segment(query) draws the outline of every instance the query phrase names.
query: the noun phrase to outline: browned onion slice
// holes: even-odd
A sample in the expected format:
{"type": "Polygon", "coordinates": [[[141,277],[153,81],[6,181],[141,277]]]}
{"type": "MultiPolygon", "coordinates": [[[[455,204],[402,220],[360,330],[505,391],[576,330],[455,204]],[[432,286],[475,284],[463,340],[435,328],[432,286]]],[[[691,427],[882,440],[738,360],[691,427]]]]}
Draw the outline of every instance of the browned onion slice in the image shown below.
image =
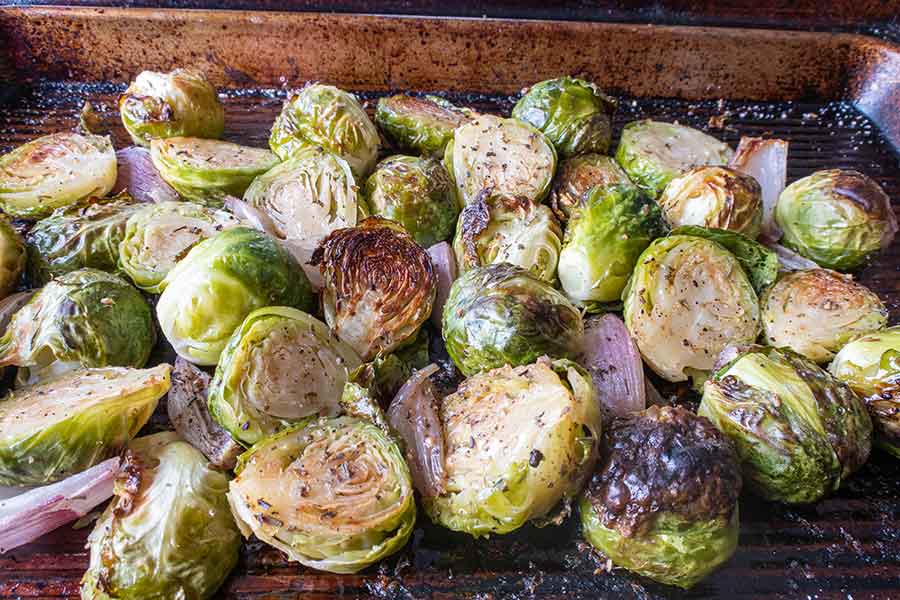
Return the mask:
{"type": "Polygon", "coordinates": [[[817,263],[777,243],[766,240],[762,241],[766,247],[775,252],[778,258],[779,266],[779,271],[794,271],[820,268],[817,263]]]}
{"type": "Polygon", "coordinates": [[[458,274],[455,255],[450,244],[446,242],[441,242],[428,248],[427,251],[432,261],[437,279],[436,286],[436,295],[431,315],[431,321],[437,328],[441,328],[443,308],[449,295],[450,289],[458,274]]]}
{"type": "Polygon", "coordinates": [[[161,177],[152,162],[149,151],[141,147],[133,146],[116,151],[117,163],[117,179],[112,191],[113,195],[126,190],[136,201],[154,203],[179,200],[179,194],[167,183],[161,177]]]}
{"type": "Polygon", "coordinates": [[[597,399],[605,419],[624,415],[642,410],[646,407],[646,395],[645,378],[641,357],[637,347],[631,338],[622,320],[614,314],[609,313],[586,319],[582,348],[577,361],[591,374],[597,399]]]}
{"type": "Polygon", "coordinates": [[[782,233],[774,219],[775,206],[780,195],[786,186],[787,172],[788,142],[780,139],[766,139],[754,137],[742,137],[736,151],[729,164],[734,169],[756,179],[762,188],[763,209],[762,236],[776,241],[781,238],[782,233]]]}

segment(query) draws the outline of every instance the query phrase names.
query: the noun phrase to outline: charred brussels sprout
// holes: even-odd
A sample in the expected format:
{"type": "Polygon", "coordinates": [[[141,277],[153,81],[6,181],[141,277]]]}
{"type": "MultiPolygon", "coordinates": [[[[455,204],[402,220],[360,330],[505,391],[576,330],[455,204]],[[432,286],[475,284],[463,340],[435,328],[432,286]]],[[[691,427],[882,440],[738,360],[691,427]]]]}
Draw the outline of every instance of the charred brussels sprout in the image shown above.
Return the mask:
{"type": "Polygon", "coordinates": [[[870,178],[856,171],[835,169],[816,172],[789,185],[781,194],[775,209],[775,220],[784,232],[782,244],[824,267],[839,270],[852,270],[862,265],[868,257],[889,246],[897,231],[897,220],[887,196],[878,184],[870,178]]]}
{"type": "Polygon", "coordinates": [[[410,537],[416,518],[414,494],[410,473],[397,444],[382,430],[370,422],[349,417],[310,420],[261,441],[241,457],[228,496],[234,514],[245,535],[255,534],[257,538],[284,552],[289,558],[315,569],[337,573],[354,573],[400,550],[410,537]]]}
{"type": "Polygon", "coordinates": [[[566,295],[576,303],[591,310],[600,305],[618,302],[640,255],[654,239],[665,233],[666,228],[658,206],[632,185],[621,185],[605,188],[599,187],[592,190],[581,205],[574,208],[567,225],[565,238],[559,259],[559,278],[566,295]]]}
{"type": "Polygon", "coordinates": [[[571,361],[542,359],[533,364],[514,368],[507,366],[477,375],[464,381],[456,392],[442,401],[439,412],[446,448],[446,486],[441,494],[424,500],[425,508],[432,520],[445,527],[477,536],[508,533],[530,521],[551,522],[551,511],[575,497],[593,467],[596,457],[600,431],[599,405],[594,398],[591,378],[571,361]]]}
{"type": "Polygon", "coordinates": [[[71,132],[61,132],[41,137],[27,143],[0,157],[0,207],[6,214],[16,218],[39,219],[50,215],[55,209],[71,205],[92,196],[103,197],[110,191],[115,183],[117,172],[116,154],[109,137],[71,132]]]}
{"type": "Polygon", "coordinates": [[[173,432],[164,432],[135,439],[129,446],[124,465],[114,485],[114,498],[97,522],[88,540],[90,549],[90,566],[82,580],[81,598],[85,600],[108,600],[112,598],[150,600],[211,598],[237,563],[241,536],[227,501],[228,477],[223,473],[212,469],[203,455],[173,432]]]}
{"type": "Polygon", "coordinates": [[[528,123],[544,133],[554,146],[558,154],[563,157],[589,153],[607,153],[611,139],[611,117],[617,104],[594,84],[571,76],[541,82],[531,87],[512,109],[512,117],[528,123]]]}
{"type": "Polygon", "coordinates": [[[589,193],[595,188],[606,188],[623,185],[633,185],[627,175],[612,157],[598,154],[588,154],[570,158],[561,162],[555,177],[550,197],[550,203],[557,217],[564,222],[569,218],[573,209],[584,204],[589,193]]]}
{"type": "Polygon", "coordinates": [[[477,200],[464,209],[459,219],[453,245],[458,267],[462,271],[481,266],[500,263],[509,263],[523,268],[539,279],[551,283],[556,281],[558,263],[562,241],[562,230],[548,206],[537,204],[525,197],[510,197],[493,194],[489,189],[483,191],[477,200]]]}
{"type": "Polygon", "coordinates": [[[763,328],[766,343],[776,347],[786,347],[816,363],[828,363],[843,346],[853,339],[883,328],[887,323],[887,310],[876,294],[844,275],[823,268],[787,273],[765,293],[761,300],[763,328]]]}
{"type": "Polygon", "coordinates": [[[745,481],[754,492],[767,499],[791,503],[814,502],[838,488],[842,481],[864,464],[870,452],[872,424],[863,402],[848,387],[811,362],[789,351],[755,346],[746,349],[722,368],[706,383],[698,414],[706,417],[733,442],[740,458],[745,481]]]}
{"type": "Polygon", "coordinates": [[[704,238],[682,235],[673,235],[654,241],[639,258],[633,274],[623,294],[625,323],[648,365],[664,379],[676,382],[693,378],[697,384],[710,371],[718,354],[729,344],[751,343],[755,341],[760,329],[760,312],[757,295],[736,257],[718,243],[704,238]]]}
{"type": "Polygon", "coordinates": [[[169,366],[164,364],[147,370],[123,368],[81,369],[11,394],[0,402],[0,485],[39,485],[63,479],[117,454],[148,420],[155,409],[158,401],[169,389],[169,366]]]}
{"type": "Polygon", "coordinates": [[[695,167],[707,165],[726,165],[734,152],[724,143],[700,131],[683,125],[647,120],[628,123],[623,129],[616,155],[616,159],[634,183],[656,198],[671,180],[695,167]]]}
{"type": "Polygon", "coordinates": [[[682,226],[671,232],[676,235],[686,235],[705,238],[716,242],[732,253],[741,265],[758,295],[762,294],[777,278],[779,271],[779,258],[775,251],[748,237],[734,231],[696,226],[682,226]]]}
{"type": "Polygon", "coordinates": [[[348,162],[355,177],[361,178],[368,174],[375,165],[380,143],[378,132],[365,111],[354,96],[333,86],[314,84],[305,87],[285,103],[280,114],[274,122],[269,140],[270,147],[282,160],[286,160],[299,151],[313,147],[320,147],[337,155],[348,162]]]}
{"type": "Polygon", "coordinates": [[[419,245],[426,247],[447,239],[452,235],[459,211],[453,184],[443,166],[437,160],[397,155],[381,161],[366,182],[365,195],[372,214],[396,221],[408,231],[419,245]]]}
{"type": "Polygon", "coordinates": [[[505,365],[517,366],[530,364],[543,355],[559,358],[573,357],[578,351],[584,329],[580,313],[562,293],[517,266],[501,263],[468,270],[453,283],[443,314],[443,334],[448,353],[464,375],[468,376],[505,365]]]}
{"type": "Polygon", "coordinates": [[[17,286],[21,275],[26,265],[26,247],[24,241],[7,220],[0,218],[0,300],[7,297],[17,286]]]}
{"type": "Polygon", "coordinates": [[[375,119],[381,130],[390,141],[399,148],[438,158],[442,157],[447,144],[453,137],[455,129],[470,120],[473,115],[470,110],[458,108],[444,99],[432,96],[418,97],[400,94],[379,99],[376,110],[375,119]]]}
{"type": "Polygon", "coordinates": [[[145,71],[139,74],[119,99],[119,109],[123,124],[136,145],[149,146],[152,139],[176,137],[220,138],[224,130],[224,110],[219,100],[215,89],[201,72],[191,69],[176,69],[168,73],[145,71]]]}
{"type": "Polygon", "coordinates": [[[480,115],[473,120],[461,126],[455,131],[454,138],[447,146],[444,158],[444,164],[456,185],[459,200],[464,206],[474,201],[484,189],[490,188],[499,194],[512,197],[525,197],[538,203],[547,195],[555,171],[557,157],[553,146],[541,132],[529,124],[515,119],[506,119],[491,115],[480,115]]]}
{"type": "Polygon", "coordinates": [[[617,565],[656,581],[685,588],[691,587],[729,559],[737,547],[739,529],[738,500],[742,482],[738,458],[728,440],[707,421],[680,407],[655,407],[615,419],[604,432],[600,451],[601,461],[580,502],[582,528],[587,540],[617,565]]]}

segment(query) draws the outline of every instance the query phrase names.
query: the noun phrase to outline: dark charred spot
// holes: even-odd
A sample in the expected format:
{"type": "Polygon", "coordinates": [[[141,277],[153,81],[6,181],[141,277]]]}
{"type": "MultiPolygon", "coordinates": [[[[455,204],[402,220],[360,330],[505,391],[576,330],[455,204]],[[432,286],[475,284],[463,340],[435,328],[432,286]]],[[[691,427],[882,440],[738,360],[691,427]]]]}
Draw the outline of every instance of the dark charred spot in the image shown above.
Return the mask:
{"type": "Polygon", "coordinates": [[[880,219],[888,219],[893,213],[890,206],[890,200],[879,185],[869,177],[855,170],[835,170],[832,180],[834,193],[847,199],[860,207],[867,213],[880,219]]]}

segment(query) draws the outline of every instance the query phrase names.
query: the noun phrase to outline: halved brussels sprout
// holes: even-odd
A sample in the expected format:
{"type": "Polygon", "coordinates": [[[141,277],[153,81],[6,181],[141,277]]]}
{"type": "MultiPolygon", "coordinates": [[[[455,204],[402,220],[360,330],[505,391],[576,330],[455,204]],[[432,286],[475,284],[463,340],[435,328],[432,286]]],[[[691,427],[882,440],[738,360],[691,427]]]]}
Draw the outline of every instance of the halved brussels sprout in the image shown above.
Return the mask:
{"type": "Polygon", "coordinates": [[[828,363],[842,347],[855,338],[880,330],[887,324],[888,311],[877,295],[848,276],[824,269],[788,272],[761,297],[764,339],[767,344],[777,347],[786,347],[816,363],[828,363]]]}
{"type": "Polygon", "coordinates": [[[325,283],[322,300],[326,322],[338,336],[367,361],[381,354],[387,354],[415,336],[422,324],[430,315],[436,291],[436,277],[429,256],[400,225],[382,218],[370,217],[356,227],[337,230],[328,236],[315,251],[310,263],[319,266],[325,283]]]}
{"type": "Polygon", "coordinates": [[[734,153],[728,145],[698,130],[683,125],[647,120],[630,122],[623,129],[615,158],[634,183],[656,198],[672,179],[695,167],[707,165],[726,165],[734,153]]]}
{"type": "Polygon", "coordinates": [[[671,232],[675,235],[687,235],[709,239],[719,244],[732,253],[741,265],[758,295],[762,294],[777,278],[780,267],[778,254],[773,250],[750,238],[734,231],[689,225],[680,227],[671,232]]]}
{"type": "Polygon", "coordinates": [[[115,483],[114,498],[97,522],[88,540],[90,551],[90,566],[82,580],[81,597],[85,600],[108,600],[112,598],[187,599],[203,600],[211,598],[237,563],[241,537],[226,498],[229,483],[226,474],[212,469],[203,455],[173,432],[164,432],[136,439],[129,444],[124,466],[115,483]]]}
{"type": "Polygon", "coordinates": [[[415,337],[405,342],[397,349],[389,354],[375,357],[371,362],[365,364],[355,372],[351,373],[351,379],[367,387],[374,397],[380,402],[386,405],[392,400],[398,391],[412,376],[416,370],[422,369],[430,364],[430,355],[429,351],[431,338],[427,330],[423,326],[415,337]]]}
{"type": "Polygon", "coordinates": [[[6,219],[0,218],[0,299],[7,297],[17,286],[26,264],[26,247],[22,238],[6,219]]]}
{"type": "Polygon", "coordinates": [[[241,457],[227,497],[245,537],[251,534],[285,553],[290,559],[316,569],[336,573],[354,573],[400,550],[410,537],[416,518],[414,492],[410,474],[399,447],[385,432],[370,422],[350,417],[312,419],[261,441],[241,457]]]}
{"type": "Polygon", "coordinates": [[[297,261],[275,240],[253,229],[237,227],[222,232],[197,244],[171,269],[161,285],[163,290],[156,307],[160,327],[169,342],[180,356],[196,364],[214,365],[234,332],[251,312],[264,306],[283,305],[311,311],[315,303],[310,284],[297,261]]]}
{"type": "Polygon", "coordinates": [[[366,181],[365,194],[371,214],[396,221],[408,231],[419,245],[426,247],[447,239],[452,235],[459,211],[453,183],[442,165],[433,159],[396,155],[381,161],[366,181]]]}
{"type": "Polygon", "coordinates": [[[215,206],[221,206],[225,195],[241,196],[255,178],[278,164],[278,158],[268,150],[240,145],[224,141],[186,137],[174,137],[151,141],[151,157],[154,165],[164,180],[186,199],[215,206]]]}
{"type": "Polygon", "coordinates": [[[119,99],[119,110],[123,124],[136,145],[149,146],[152,139],[176,137],[220,138],[224,131],[224,110],[213,87],[202,72],[192,69],[176,69],[168,73],[144,71],[139,74],[119,99]]]}
{"type": "Polygon", "coordinates": [[[684,588],[691,587],[729,559],[737,547],[739,529],[738,500],[742,482],[738,457],[728,440],[707,421],[680,407],[653,407],[644,411],[615,419],[604,431],[600,452],[600,465],[580,501],[581,522],[585,538],[616,565],[659,582],[684,588]]]}
{"type": "Polygon", "coordinates": [[[214,209],[190,202],[170,201],[157,204],[143,205],[128,217],[117,253],[119,266],[141,290],[156,294],[161,292],[163,280],[176,263],[197,243],[222,231],[239,226],[241,222],[226,211],[214,209]]]}
{"type": "Polygon", "coordinates": [[[548,207],[534,202],[525,197],[511,197],[495,194],[487,188],[477,199],[463,210],[458,221],[453,245],[457,264],[461,271],[497,263],[509,263],[523,268],[541,280],[551,283],[555,282],[563,234],[561,227],[548,207]]]}
{"type": "Polygon", "coordinates": [[[555,171],[557,158],[555,148],[542,133],[529,124],[515,119],[508,119],[484,114],[459,127],[446,147],[444,165],[455,182],[459,201],[464,205],[474,202],[484,189],[491,188],[498,194],[513,197],[525,197],[538,203],[547,195],[555,171]]]}
{"type": "Polygon", "coordinates": [[[659,198],[659,204],[669,225],[674,228],[691,225],[736,231],[754,240],[759,235],[762,219],[762,188],[754,178],[729,168],[717,166],[696,167],[669,181],[659,198]]]}
{"type": "Polygon", "coordinates": [[[574,357],[578,352],[584,328],[580,312],[563,294],[518,266],[503,263],[472,269],[460,276],[454,283],[444,309],[442,328],[447,351],[461,372],[467,376],[506,365],[518,366],[530,364],[543,355],[559,358],[574,357]]]}
{"type": "Polygon", "coordinates": [[[387,138],[395,145],[400,148],[439,158],[443,156],[446,145],[453,137],[455,129],[470,120],[473,115],[472,111],[456,107],[445,99],[433,96],[418,97],[401,94],[380,98],[375,113],[375,121],[387,138]]]}
{"type": "Polygon", "coordinates": [[[593,311],[599,305],[618,302],[640,255],[655,238],[665,234],[666,228],[658,206],[635,187],[630,185],[593,188],[582,204],[572,209],[559,259],[559,277],[563,290],[572,301],[593,311]]]}
{"type": "Polygon", "coordinates": [[[573,209],[584,204],[587,196],[595,187],[605,188],[622,185],[633,185],[627,175],[612,157],[598,154],[587,154],[569,158],[560,162],[553,184],[550,196],[550,203],[557,217],[564,222],[568,220],[573,209]]]}
{"type": "Polygon", "coordinates": [[[21,391],[13,392],[0,402],[0,485],[40,485],[66,478],[117,454],[148,420],[155,409],[158,401],[169,389],[169,365],[164,364],[145,370],[122,368],[80,369],[21,391]]]}
{"type": "Polygon", "coordinates": [[[317,84],[312,84],[305,87],[286,101],[281,112],[274,122],[269,140],[269,146],[281,160],[286,160],[301,150],[313,147],[320,147],[339,156],[349,164],[355,177],[361,178],[368,174],[375,165],[380,144],[378,131],[354,95],[332,86],[317,84]]]}
{"type": "Polygon", "coordinates": [[[789,185],[781,194],[775,209],[775,220],[784,232],[781,243],[824,267],[844,271],[858,268],[871,256],[888,247],[891,243],[898,229],[897,220],[888,197],[874,180],[854,170],[833,169],[816,172],[789,185]]]}
{"type": "Polygon", "coordinates": [[[431,519],[444,527],[478,536],[508,533],[533,520],[552,521],[551,511],[577,494],[595,464],[601,427],[599,406],[594,398],[591,378],[571,361],[542,359],[531,365],[515,367],[505,366],[464,380],[457,391],[444,399],[439,410],[446,446],[446,485],[442,494],[422,500],[431,519]]]}
{"type": "Polygon", "coordinates": [[[38,219],[50,215],[55,209],[73,204],[92,196],[103,197],[111,190],[116,181],[117,169],[116,154],[109,137],[71,132],[60,132],[35,139],[0,157],[0,208],[8,215],[19,218],[38,219]]]}
{"type": "Polygon", "coordinates": [[[718,243],[704,238],[682,235],[673,235],[654,241],[639,258],[633,274],[623,294],[625,323],[647,363],[655,372],[668,381],[684,381],[691,377],[698,384],[711,369],[718,354],[729,344],[753,343],[760,331],[760,312],[757,295],[736,257],[718,243]]]}
{"type": "Polygon", "coordinates": [[[560,156],[565,157],[594,152],[604,154],[609,150],[612,131],[611,117],[616,107],[616,101],[603,93],[595,84],[569,76],[544,81],[532,86],[512,109],[512,117],[529,123],[544,133],[554,146],[560,156]]]}

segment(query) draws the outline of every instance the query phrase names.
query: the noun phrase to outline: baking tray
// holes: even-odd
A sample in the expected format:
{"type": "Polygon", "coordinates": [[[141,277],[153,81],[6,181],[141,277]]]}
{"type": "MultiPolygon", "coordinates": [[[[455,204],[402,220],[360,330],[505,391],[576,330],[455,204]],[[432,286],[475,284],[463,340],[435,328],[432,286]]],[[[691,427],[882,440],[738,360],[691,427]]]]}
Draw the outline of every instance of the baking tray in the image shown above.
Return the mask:
{"type": "MultiPolygon", "coordinates": [[[[0,7],[0,152],[39,135],[74,125],[83,102],[90,99],[120,147],[129,143],[116,115],[116,97],[139,70],[195,65],[205,70],[221,90],[227,113],[226,138],[265,147],[269,128],[289,88],[317,79],[357,91],[368,103],[391,90],[439,91],[481,110],[508,111],[523,85],[567,73],[589,77],[622,99],[615,129],[640,116],[677,120],[703,129],[735,145],[740,135],[772,135],[790,140],[789,180],[829,167],[857,168],[875,178],[895,201],[900,200],[900,47],[869,37],[847,34],[592,23],[183,10],[0,7]]],[[[355,576],[319,573],[287,562],[279,552],[258,543],[246,543],[238,566],[219,597],[239,600],[346,597],[411,598],[703,598],[900,598],[900,463],[876,451],[869,464],[836,494],[811,507],[787,507],[742,497],[740,547],[731,562],[686,594],[615,570],[609,574],[581,541],[575,518],[556,528],[527,528],[510,535],[479,541],[432,526],[423,514],[408,549],[355,576]]],[[[78,582],[87,565],[84,531],[64,527],[31,545],[0,557],[0,598],[78,598],[78,582]]],[[[895,324],[900,316],[900,257],[897,243],[857,276],[885,299],[895,324]]]]}

